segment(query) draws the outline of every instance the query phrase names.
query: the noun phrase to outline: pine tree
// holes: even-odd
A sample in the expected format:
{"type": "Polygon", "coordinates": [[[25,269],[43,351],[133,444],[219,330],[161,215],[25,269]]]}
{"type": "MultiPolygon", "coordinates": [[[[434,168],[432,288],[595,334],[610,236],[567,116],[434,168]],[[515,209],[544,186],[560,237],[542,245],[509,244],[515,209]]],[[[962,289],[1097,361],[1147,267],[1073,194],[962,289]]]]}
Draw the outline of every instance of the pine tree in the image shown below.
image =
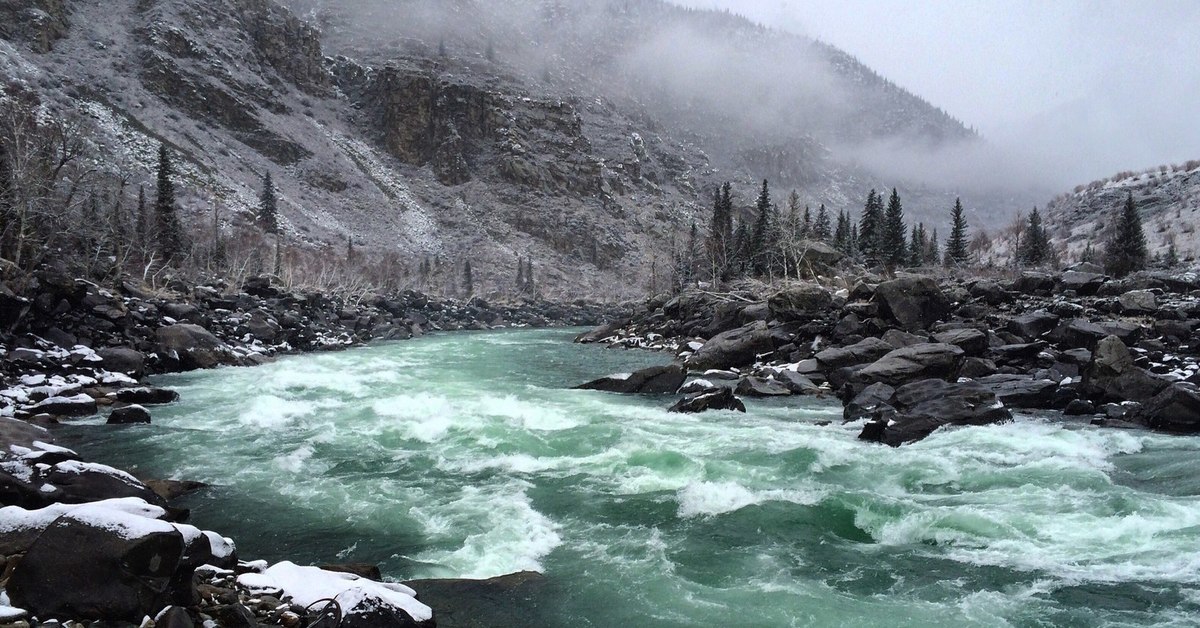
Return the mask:
{"type": "Polygon", "coordinates": [[[760,193],[756,203],[757,215],[749,246],[748,258],[751,263],[754,273],[758,275],[765,275],[768,264],[768,257],[770,253],[770,245],[771,200],[768,181],[764,179],[760,193]]]}
{"type": "Polygon", "coordinates": [[[1081,254],[1080,259],[1081,262],[1091,263],[1095,261],[1095,253],[1093,243],[1089,240],[1086,245],[1084,250],[1081,254]]]}
{"type": "Polygon", "coordinates": [[[536,287],[533,274],[532,258],[528,258],[526,263],[525,282],[525,287],[526,291],[532,294],[536,291],[536,287]]]}
{"type": "Polygon", "coordinates": [[[1166,268],[1174,268],[1178,266],[1180,262],[1180,259],[1174,242],[1170,242],[1168,248],[1165,260],[1166,268]]]}
{"type": "Polygon", "coordinates": [[[1107,273],[1118,277],[1122,277],[1132,272],[1145,268],[1148,256],[1146,239],[1143,231],[1140,214],[1129,192],[1124,207],[1117,219],[1116,227],[1113,231],[1105,252],[1105,268],[1107,273]]]}
{"type": "Polygon", "coordinates": [[[835,248],[844,254],[849,254],[850,250],[850,238],[849,217],[844,210],[839,210],[836,227],[834,234],[834,244],[835,248]]]}
{"type": "Polygon", "coordinates": [[[278,234],[280,229],[277,206],[277,193],[269,170],[263,178],[258,217],[263,228],[267,233],[278,234]]]}
{"type": "Polygon", "coordinates": [[[803,219],[801,227],[801,237],[807,239],[814,236],[812,215],[811,217],[810,208],[806,205],[804,208],[803,219]]]}
{"type": "Polygon", "coordinates": [[[347,239],[347,246],[346,259],[348,262],[353,260],[355,253],[353,236],[348,234],[347,239]]]}
{"type": "Polygon", "coordinates": [[[968,227],[960,199],[956,199],[955,205],[952,211],[952,229],[951,234],[946,244],[945,259],[945,266],[965,266],[969,261],[970,254],[968,247],[969,243],[967,231],[968,227]]]}
{"type": "Polygon", "coordinates": [[[884,221],[882,199],[873,188],[869,193],[860,222],[857,226],[857,233],[855,239],[856,248],[868,266],[872,266],[881,262],[880,254],[882,241],[883,221],[884,221]]]}
{"type": "Polygon", "coordinates": [[[887,266],[893,268],[902,266],[906,263],[908,255],[903,210],[897,190],[893,188],[884,217],[884,223],[881,253],[887,266]]]}
{"type": "Polygon", "coordinates": [[[750,262],[751,240],[751,235],[745,221],[743,220],[738,222],[732,239],[733,241],[732,263],[733,269],[738,275],[743,275],[747,272],[750,262]]]}
{"type": "Polygon", "coordinates": [[[139,186],[137,212],[135,228],[135,235],[139,243],[143,248],[151,239],[151,222],[146,203],[144,186],[139,186]]]}
{"type": "Polygon", "coordinates": [[[1048,237],[1042,224],[1038,209],[1035,206],[1028,216],[1028,222],[1025,230],[1024,243],[1022,251],[1022,261],[1031,266],[1040,266],[1048,260],[1050,249],[1048,237]]]}
{"type": "Polygon", "coordinates": [[[931,236],[928,241],[925,257],[926,263],[932,265],[937,265],[941,263],[940,245],[936,228],[932,232],[931,236]]]}
{"type": "Polygon", "coordinates": [[[851,232],[849,240],[848,255],[852,257],[857,257],[861,254],[860,243],[860,236],[857,224],[851,224],[851,232]]]}
{"type": "Polygon", "coordinates": [[[831,220],[824,204],[820,204],[818,212],[813,227],[813,234],[816,239],[823,242],[830,242],[832,235],[831,220]]]}
{"type": "Polygon", "coordinates": [[[176,204],[174,185],[172,180],[173,168],[171,157],[165,144],[160,144],[157,174],[157,193],[155,203],[155,211],[158,251],[163,259],[169,261],[177,260],[182,256],[184,248],[182,226],[179,219],[176,204]]]}
{"type": "Polygon", "coordinates": [[[908,262],[909,266],[915,268],[924,266],[926,247],[925,236],[923,224],[912,226],[911,235],[909,243],[908,262]]]}
{"type": "Polygon", "coordinates": [[[731,243],[730,215],[732,211],[731,193],[729,183],[717,187],[714,195],[713,210],[709,228],[708,245],[709,263],[715,274],[714,280],[725,276],[728,268],[731,243]]]}
{"type": "Polygon", "coordinates": [[[470,297],[474,294],[473,278],[471,265],[469,260],[467,260],[464,265],[463,276],[463,284],[466,297],[470,297]]]}

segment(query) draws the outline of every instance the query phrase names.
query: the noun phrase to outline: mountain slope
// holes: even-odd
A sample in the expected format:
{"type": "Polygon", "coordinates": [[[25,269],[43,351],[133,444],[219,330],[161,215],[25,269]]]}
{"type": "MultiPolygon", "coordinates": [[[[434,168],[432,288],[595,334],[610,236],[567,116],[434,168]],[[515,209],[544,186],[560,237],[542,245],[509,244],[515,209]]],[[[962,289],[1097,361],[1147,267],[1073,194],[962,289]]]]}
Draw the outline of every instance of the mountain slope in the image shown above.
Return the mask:
{"type": "Polygon", "coordinates": [[[684,10],[655,0],[488,3],[463,0],[439,4],[422,0],[354,3],[379,14],[346,12],[346,4],[297,6],[309,22],[270,0],[11,0],[0,46],[0,71],[60,114],[79,113],[88,123],[98,169],[108,173],[107,194],[121,190],[117,182],[149,183],[159,141],[180,153],[184,209],[198,229],[207,229],[217,206],[219,228],[234,240],[251,229],[261,176],[271,173],[280,191],[286,243],[341,254],[349,241],[387,263],[383,271],[422,289],[456,293],[464,262],[470,261],[478,293],[511,290],[519,258],[533,259],[538,286],[560,295],[630,296],[665,283],[672,242],[682,242],[692,223],[706,224],[710,191],[719,181],[734,180],[744,216],[758,181],[770,177],[779,198],[797,186],[806,202],[857,211],[867,188],[900,184],[910,217],[943,220],[951,191],[890,181],[838,157],[840,145],[889,139],[915,147],[974,140],[962,125],[829,46],[772,32],[726,14],[684,10]]]}

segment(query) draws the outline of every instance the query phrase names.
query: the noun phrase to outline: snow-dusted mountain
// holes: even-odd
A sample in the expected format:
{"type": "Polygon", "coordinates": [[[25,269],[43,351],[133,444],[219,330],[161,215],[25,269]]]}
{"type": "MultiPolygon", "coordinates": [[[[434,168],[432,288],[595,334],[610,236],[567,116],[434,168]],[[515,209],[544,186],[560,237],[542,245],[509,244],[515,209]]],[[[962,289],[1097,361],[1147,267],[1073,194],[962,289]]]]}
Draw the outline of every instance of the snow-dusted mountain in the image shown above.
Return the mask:
{"type": "MultiPolygon", "coordinates": [[[[886,81],[845,53],[814,41],[765,29],[730,14],[683,9],[658,0],[524,0],[513,2],[401,0],[343,3],[291,0],[291,10],[271,0],[11,0],[0,4],[0,75],[10,87],[35,94],[54,115],[78,115],[86,124],[98,170],[135,186],[151,181],[156,146],[165,141],[179,156],[184,209],[196,225],[209,225],[213,205],[220,207],[219,227],[234,237],[251,222],[262,175],[270,172],[279,189],[287,241],[342,252],[348,240],[390,260],[393,273],[424,282],[425,290],[451,289],[463,263],[470,260],[478,293],[510,289],[519,257],[533,260],[539,287],[565,295],[627,296],[644,292],[652,268],[664,273],[673,242],[681,241],[693,222],[706,224],[711,190],[720,181],[733,180],[741,207],[749,207],[760,179],[771,178],[779,201],[794,187],[808,203],[858,211],[868,188],[900,186],[910,218],[943,222],[956,191],[889,178],[855,163],[853,148],[885,142],[899,152],[977,141],[973,133],[932,105],[886,81]]],[[[984,221],[992,199],[970,199],[968,206],[984,221]]]]}

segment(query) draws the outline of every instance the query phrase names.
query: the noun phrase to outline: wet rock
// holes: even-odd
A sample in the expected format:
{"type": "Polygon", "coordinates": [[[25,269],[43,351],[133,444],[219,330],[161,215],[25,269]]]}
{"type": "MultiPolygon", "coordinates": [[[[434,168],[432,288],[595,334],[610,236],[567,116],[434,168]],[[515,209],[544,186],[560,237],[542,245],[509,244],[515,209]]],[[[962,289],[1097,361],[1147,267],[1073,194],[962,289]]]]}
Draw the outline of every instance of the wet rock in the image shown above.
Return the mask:
{"type": "Polygon", "coordinates": [[[1087,400],[1083,399],[1075,399],[1070,402],[1063,411],[1064,416],[1083,416],[1096,414],[1097,410],[1094,404],[1087,400]]]}
{"type": "Polygon", "coordinates": [[[866,426],[860,438],[896,446],[921,440],[938,428],[947,425],[987,425],[1011,420],[1011,414],[992,392],[976,383],[954,383],[936,379],[931,379],[912,383],[898,388],[890,406],[895,409],[895,416],[874,420],[866,426]]]}
{"type": "Polygon", "coordinates": [[[951,304],[933,279],[921,277],[906,277],[882,283],[875,289],[874,300],[879,304],[881,315],[895,321],[907,331],[926,329],[934,323],[945,318],[951,310],[951,304]]]}
{"type": "Polygon", "coordinates": [[[101,364],[106,370],[128,374],[134,378],[138,378],[145,374],[145,358],[143,354],[132,349],[120,347],[98,349],[96,353],[102,360],[101,364]]]}
{"type": "Polygon", "coordinates": [[[789,396],[791,392],[788,388],[776,382],[758,377],[746,377],[739,382],[735,390],[736,394],[751,397],[789,396]]]}
{"type": "Polygon", "coordinates": [[[827,369],[835,369],[874,362],[897,348],[892,345],[878,338],[870,337],[847,347],[826,349],[816,354],[816,359],[821,366],[827,369]]]}
{"type": "Polygon", "coordinates": [[[108,417],[106,423],[111,425],[118,424],[149,424],[151,421],[151,415],[145,408],[139,405],[132,405],[114,409],[108,417]]]}
{"type": "Polygon", "coordinates": [[[712,338],[686,360],[686,366],[693,370],[746,366],[754,363],[760,355],[772,353],[775,347],[772,333],[762,321],[722,333],[712,338]]]}
{"type": "Polygon", "coordinates": [[[675,393],[686,380],[686,372],[682,366],[675,364],[664,366],[652,367],[632,373],[613,374],[578,386],[575,389],[594,390],[621,393],[665,394],[675,393]]]}
{"type": "Polygon", "coordinates": [[[692,395],[680,400],[669,408],[669,412],[690,413],[698,413],[713,410],[728,410],[746,412],[743,402],[735,396],[734,391],[730,388],[721,387],[711,391],[692,395]]]}
{"type": "Polygon", "coordinates": [[[186,480],[165,480],[147,479],[142,482],[163,500],[170,501],[184,495],[189,494],[208,487],[208,485],[202,482],[186,480]]]}
{"type": "Polygon", "coordinates": [[[382,573],[378,565],[373,563],[343,563],[337,564],[320,565],[320,569],[329,571],[354,574],[360,577],[379,582],[383,581],[382,573]]]}
{"type": "Polygon", "coordinates": [[[865,385],[880,383],[896,386],[909,382],[933,378],[942,379],[951,379],[956,378],[964,357],[964,352],[956,346],[940,343],[926,343],[894,350],[879,360],[856,373],[853,379],[865,385]]]}
{"type": "Polygon", "coordinates": [[[975,381],[986,389],[990,391],[1008,407],[1032,409],[1037,408],[1052,408],[1055,404],[1055,393],[1059,386],[1058,382],[1024,375],[997,374],[979,378],[975,381]]]}
{"type": "Polygon", "coordinates": [[[1167,387],[1168,382],[1136,366],[1132,356],[1123,342],[1115,336],[1109,336],[1099,342],[1093,354],[1092,360],[1084,370],[1082,384],[1084,393],[1094,399],[1110,399],[1118,401],[1144,401],[1150,399],[1167,387]]]}
{"type": "Polygon", "coordinates": [[[192,324],[177,324],[159,328],[156,332],[156,337],[163,352],[176,358],[183,370],[189,370],[211,368],[224,364],[236,364],[237,360],[228,347],[205,328],[192,324]]]}
{"type": "Polygon", "coordinates": [[[63,417],[70,417],[89,416],[97,413],[97,405],[95,399],[85,394],[79,394],[69,397],[51,397],[43,400],[29,407],[30,412],[36,414],[43,413],[63,417]]]}
{"type": "Polygon", "coordinates": [[[894,387],[881,383],[877,383],[869,385],[860,392],[844,407],[843,418],[847,422],[868,418],[874,415],[878,409],[889,405],[896,392],[894,387]]]}
{"type": "Polygon", "coordinates": [[[788,370],[784,370],[777,373],[774,377],[777,382],[784,386],[794,394],[809,395],[817,395],[822,393],[820,387],[809,378],[797,372],[788,370]]]}
{"type": "Polygon", "coordinates": [[[1200,389],[1192,383],[1177,382],[1167,387],[1157,395],[1145,402],[1138,416],[1139,420],[1152,429],[1181,433],[1200,433],[1200,389]]]}
{"type": "Polygon", "coordinates": [[[1121,311],[1127,314],[1149,314],[1158,310],[1157,296],[1149,290],[1137,290],[1124,293],[1117,300],[1121,311]]]}
{"type": "Polygon", "coordinates": [[[179,399],[179,395],[176,391],[163,388],[145,387],[119,389],[116,393],[117,400],[126,403],[144,405],[156,405],[173,403],[179,399]]]}
{"type": "Polygon", "coordinates": [[[161,611],[155,618],[155,628],[194,628],[194,623],[184,607],[177,606],[169,606],[161,611]]]}

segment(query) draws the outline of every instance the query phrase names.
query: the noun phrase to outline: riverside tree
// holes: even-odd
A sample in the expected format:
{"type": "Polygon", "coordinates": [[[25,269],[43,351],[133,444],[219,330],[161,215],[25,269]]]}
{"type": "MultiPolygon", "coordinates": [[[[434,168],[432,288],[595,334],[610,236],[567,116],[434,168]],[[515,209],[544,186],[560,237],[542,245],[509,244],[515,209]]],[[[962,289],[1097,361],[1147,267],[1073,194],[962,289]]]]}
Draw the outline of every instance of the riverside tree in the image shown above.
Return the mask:
{"type": "Polygon", "coordinates": [[[944,259],[946,266],[965,266],[969,261],[970,256],[969,248],[968,228],[960,198],[956,200],[952,213],[952,225],[950,237],[947,241],[944,259]]]}
{"type": "Polygon", "coordinates": [[[463,283],[465,296],[469,298],[473,295],[474,291],[472,269],[469,259],[464,263],[463,278],[463,283]]]}
{"type": "Polygon", "coordinates": [[[871,189],[864,207],[861,219],[857,227],[857,233],[854,239],[858,250],[862,256],[865,263],[870,266],[876,265],[881,262],[881,251],[884,219],[882,198],[875,190],[871,189]]]}
{"type": "Polygon", "coordinates": [[[155,207],[158,252],[164,260],[177,262],[183,254],[184,242],[182,225],[179,218],[176,202],[174,184],[172,178],[174,170],[170,153],[165,144],[160,144],[159,153],[155,207]]]}
{"type": "Polygon", "coordinates": [[[1107,244],[1104,261],[1105,271],[1113,276],[1122,277],[1132,272],[1145,268],[1148,256],[1146,239],[1143,231],[1140,214],[1129,191],[1124,207],[1117,218],[1115,227],[1107,244]]]}
{"type": "Polygon", "coordinates": [[[832,235],[832,229],[830,216],[824,204],[821,204],[814,222],[813,227],[812,236],[816,239],[823,242],[830,242],[832,235]]]}
{"type": "Polygon", "coordinates": [[[897,190],[893,188],[884,217],[880,255],[888,268],[895,268],[906,264],[908,255],[903,210],[897,190]]]}
{"type": "Polygon", "coordinates": [[[1034,206],[1028,217],[1028,221],[1025,229],[1024,242],[1021,253],[1023,263],[1033,266],[1038,266],[1044,264],[1050,256],[1050,245],[1048,236],[1042,223],[1039,210],[1034,206]]]}
{"type": "Polygon", "coordinates": [[[773,245],[776,239],[771,224],[771,212],[772,206],[768,180],[764,179],[756,204],[757,214],[754,227],[750,238],[748,259],[755,274],[760,275],[766,275],[774,248],[773,245]]]}
{"type": "Polygon", "coordinates": [[[277,193],[269,170],[263,177],[262,189],[258,214],[259,220],[266,232],[274,234],[278,234],[280,229],[277,205],[277,193]]]}

